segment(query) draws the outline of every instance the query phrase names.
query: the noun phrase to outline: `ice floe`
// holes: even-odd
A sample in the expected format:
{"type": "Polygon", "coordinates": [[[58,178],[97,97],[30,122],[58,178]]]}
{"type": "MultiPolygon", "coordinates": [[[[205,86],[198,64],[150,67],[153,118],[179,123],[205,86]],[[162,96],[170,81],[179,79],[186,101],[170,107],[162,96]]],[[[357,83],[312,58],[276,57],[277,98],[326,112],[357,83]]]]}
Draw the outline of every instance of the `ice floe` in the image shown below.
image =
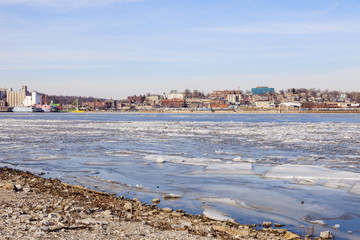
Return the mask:
{"type": "Polygon", "coordinates": [[[250,163],[228,163],[224,162],[226,163],[214,163],[206,167],[206,171],[207,173],[218,174],[222,174],[226,175],[231,174],[253,174],[252,168],[252,164],[250,163]]]}
{"type": "Polygon", "coordinates": [[[318,184],[326,187],[346,189],[353,193],[360,193],[360,185],[356,182],[360,182],[360,173],[348,172],[350,171],[335,170],[320,166],[300,165],[285,164],[283,165],[276,166],[264,174],[264,178],[269,178],[284,179],[289,180],[294,183],[302,184],[307,185],[313,185],[318,184]]]}
{"type": "Polygon", "coordinates": [[[234,219],[229,217],[228,216],[227,214],[221,211],[211,208],[208,206],[202,206],[203,210],[204,208],[203,214],[207,217],[214,220],[223,221],[234,221],[234,219]]]}

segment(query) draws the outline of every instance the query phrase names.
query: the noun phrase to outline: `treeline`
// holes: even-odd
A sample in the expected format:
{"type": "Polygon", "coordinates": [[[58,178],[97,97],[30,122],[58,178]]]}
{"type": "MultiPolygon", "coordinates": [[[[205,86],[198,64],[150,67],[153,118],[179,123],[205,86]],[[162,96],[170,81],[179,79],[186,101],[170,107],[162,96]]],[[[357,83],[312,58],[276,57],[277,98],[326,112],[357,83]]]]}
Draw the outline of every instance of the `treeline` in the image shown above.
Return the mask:
{"type": "Polygon", "coordinates": [[[80,104],[84,102],[94,102],[95,100],[100,101],[106,100],[101,98],[88,97],[70,96],[62,96],[50,95],[46,95],[47,97],[47,101],[49,104],[51,100],[52,100],[54,104],[59,104],[63,105],[68,104],[72,104],[77,98],[79,103],[80,104]]]}
{"type": "Polygon", "coordinates": [[[280,90],[279,92],[280,94],[289,93],[297,94],[302,95],[306,97],[320,97],[328,101],[333,101],[333,102],[346,99],[350,101],[360,102],[360,92],[352,91],[351,92],[337,91],[335,90],[331,91],[327,89],[323,90],[311,88],[310,89],[302,88],[297,89],[293,88],[285,90],[280,90]]]}

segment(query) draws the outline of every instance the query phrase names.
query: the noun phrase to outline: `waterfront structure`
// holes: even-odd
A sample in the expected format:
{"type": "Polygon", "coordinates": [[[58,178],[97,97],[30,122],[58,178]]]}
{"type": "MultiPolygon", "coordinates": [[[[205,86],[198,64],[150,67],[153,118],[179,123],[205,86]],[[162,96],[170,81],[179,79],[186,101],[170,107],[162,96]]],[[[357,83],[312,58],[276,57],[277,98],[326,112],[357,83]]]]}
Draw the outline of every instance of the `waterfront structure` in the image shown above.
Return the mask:
{"type": "Polygon", "coordinates": [[[33,112],[33,108],[30,106],[17,106],[13,108],[12,111],[15,112],[33,112]]]}
{"type": "Polygon", "coordinates": [[[12,89],[11,88],[8,92],[7,90],[7,102],[9,107],[22,106],[24,106],[23,105],[25,98],[28,94],[27,86],[22,86],[22,89],[18,91],[12,91],[12,89]]]}
{"type": "Polygon", "coordinates": [[[6,88],[0,88],[0,100],[4,100],[2,99],[7,97],[6,96],[8,89],[6,88]]]}
{"type": "Polygon", "coordinates": [[[25,96],[24,103],[23,101],[23,106],[32,106],[41,104],[41,98],[40,94],[36,92],[32,92],[30,96],[25,96]]]}
{"type": "Polygon", "coordinates": [[[5,100],[0,100],[0,112],[5,112],[9,111],[8,106],[7,108],[7,104],[5,100]]]}
{"type": "Polygon", "coordinates": [[[266,86],[259,86],[255,88],[252,88],[252,93],[253,95],[258,94],[262,95],[269,94],[273,94],[275,93],[275,89],[274,88],[270,88],[266,86]]]}

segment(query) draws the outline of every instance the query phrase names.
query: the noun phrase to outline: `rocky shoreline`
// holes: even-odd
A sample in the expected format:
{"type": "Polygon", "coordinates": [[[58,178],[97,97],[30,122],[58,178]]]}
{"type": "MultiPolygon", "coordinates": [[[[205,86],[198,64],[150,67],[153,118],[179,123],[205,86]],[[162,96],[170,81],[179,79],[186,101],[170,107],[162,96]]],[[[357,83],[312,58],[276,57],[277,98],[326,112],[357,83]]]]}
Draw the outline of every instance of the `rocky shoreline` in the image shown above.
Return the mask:
{"type": "MultiPolygon", "coordinates": [[[[322,237],[306,236],[300,236],[281,228],[276,229],[272,228],[273,224],[264,222],[262,230],[256,230],[254,226],[244,225],[229,221],[225,222],[213,220],[201,215],[192,215],[179,210],[174,211],[169,208],[158,208],[156,204],[150,205],[142,203],[136,199],[126,199],[122,196],[118,197],[112,194],[95,191],[81,186],[63,183],[57,179],[46,179],[31,173],[7,168],[0,168],[0,239],[280,239],[333,239],[332,233],[322,233],[322,237]]],[[[158,199],[154,199],[155,204],[158,199]]]]}

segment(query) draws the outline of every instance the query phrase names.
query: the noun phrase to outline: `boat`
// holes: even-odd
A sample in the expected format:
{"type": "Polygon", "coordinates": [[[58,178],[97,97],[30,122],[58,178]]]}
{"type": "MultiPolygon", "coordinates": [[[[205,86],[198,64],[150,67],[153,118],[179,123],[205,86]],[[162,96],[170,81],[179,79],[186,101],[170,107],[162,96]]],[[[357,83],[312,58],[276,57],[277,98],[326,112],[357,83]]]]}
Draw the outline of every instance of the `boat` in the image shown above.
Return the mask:
{"type": "Polygon", "coordinates": [[[33,112],[33,107],[29,106],[15,106],[12,110],[12,112],[33,112]]]}
{"type": "Polygon", "coordinates": [[[38,107],[34,107],[33,110],[33,112],[44,112],[44,110],[43,109],[38,107]]]}
{"type": "Polygon", "coordinates": [[[44,112],[54,112],[56,111],[56,107],[53,106],[49,104],[43,104],[45,105],[41,105],[40,108],[42,108],[44,112]]]}

